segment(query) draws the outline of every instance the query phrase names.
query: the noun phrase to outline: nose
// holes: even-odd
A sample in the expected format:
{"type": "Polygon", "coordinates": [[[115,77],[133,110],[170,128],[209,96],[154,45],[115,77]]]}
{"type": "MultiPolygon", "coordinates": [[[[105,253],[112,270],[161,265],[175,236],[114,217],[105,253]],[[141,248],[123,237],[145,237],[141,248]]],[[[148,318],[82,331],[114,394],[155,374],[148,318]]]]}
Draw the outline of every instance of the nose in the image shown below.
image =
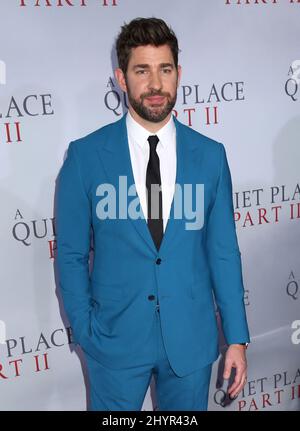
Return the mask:
{"type": "Polygon", "coordinates": [[[156,90],[160,90],[162,88],[162,84],[160,74],[157,72],[153,72],[150,74],[149,87],[156,90]]]}

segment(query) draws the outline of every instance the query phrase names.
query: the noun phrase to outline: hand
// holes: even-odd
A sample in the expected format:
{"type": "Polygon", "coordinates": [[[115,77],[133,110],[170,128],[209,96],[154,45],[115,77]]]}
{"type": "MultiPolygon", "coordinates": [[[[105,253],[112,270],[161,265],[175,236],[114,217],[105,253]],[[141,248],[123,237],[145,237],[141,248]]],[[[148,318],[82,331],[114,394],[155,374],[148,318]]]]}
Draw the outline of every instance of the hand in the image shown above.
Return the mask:
{"type": "Polygon", "coordinates": [[[247,380],[247,367],[246,352],[245,354],[246,347],[242,345],[238,344],[231,344],[228,348],[225,359],[225,364],[223,376],[224,379],[229,379],[231,374],[232,368],[236,368],[236,373],[234,381],[228,389],[228,393],[231,399],[236,398],[239,393],[245,385],[247,380]]]}

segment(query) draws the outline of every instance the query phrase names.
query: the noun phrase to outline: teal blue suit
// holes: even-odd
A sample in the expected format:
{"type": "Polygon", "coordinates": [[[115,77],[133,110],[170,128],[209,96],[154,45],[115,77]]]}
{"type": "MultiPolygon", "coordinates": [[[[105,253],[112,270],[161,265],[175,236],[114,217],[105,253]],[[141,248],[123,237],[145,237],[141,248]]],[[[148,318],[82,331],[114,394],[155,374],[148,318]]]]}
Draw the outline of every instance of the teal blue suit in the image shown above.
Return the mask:
{"type": "MultiPolygon", "coordinates": [[[[192,221],[183,215],[182,219],[174,217],[174,198],[171,207],[170,215],[161,245],[157,252],[145,218],[114,218],[100,219],[97,214],[97,206],[102,196],[96,195],[99,184],[110,183],[115,187],[117,199],[116,215],[119,207],[118,196],[119,176],[126,176],[128,187],[134,183],[127,137],[126,120],[125,114],[120,120],[99,129],[85,137],[70,143],[67,156],[59,173],[56,208],[57,260],[60,287],[65,309],[73,330],[74,340],[92,360],[114,371],[137,366],[147,361],[149,338],[157,303],[159,301],[162,337],[169,362],[176,375],[182,377],[215,361],[219,355],[218,332],[215,309],[215,302],[219,309],[225,339],[228,344],[250,342],[243,297],[244,293],[240,253],[238,245],[233,214],[231,178],[224,146],[184,125],[175,118],[177,162],[176,184],[204,184],[204,223],[201,229],[187,230],[184,223],[192,221]],[[89,254],[92,241],[94,249],[93,269],[89,272],[89,254]]],[[[128,205],[138,198],[133,195],[127,197],[128,205]]]]}

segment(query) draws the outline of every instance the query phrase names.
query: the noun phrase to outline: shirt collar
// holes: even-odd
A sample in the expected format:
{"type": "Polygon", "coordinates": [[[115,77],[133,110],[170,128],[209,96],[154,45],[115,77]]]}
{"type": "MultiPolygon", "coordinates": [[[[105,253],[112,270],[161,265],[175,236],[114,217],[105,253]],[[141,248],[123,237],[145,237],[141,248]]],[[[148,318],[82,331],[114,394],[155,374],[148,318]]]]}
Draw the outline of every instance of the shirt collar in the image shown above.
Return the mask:
{"type": "Polygon", "coordinates": [[[148,141],[148,137],[151,135],[157,135],[162,146],[165,147],[169,139],[173,137],[176,131],[174,120],[172,115],[167,123],[160,129],[155,133],[151,133],[137,122],[132,116],[128,110],[126,117],[126,122],[128,133],[133,141],[139,145],[144,148],[149,146],[148,141]]]}

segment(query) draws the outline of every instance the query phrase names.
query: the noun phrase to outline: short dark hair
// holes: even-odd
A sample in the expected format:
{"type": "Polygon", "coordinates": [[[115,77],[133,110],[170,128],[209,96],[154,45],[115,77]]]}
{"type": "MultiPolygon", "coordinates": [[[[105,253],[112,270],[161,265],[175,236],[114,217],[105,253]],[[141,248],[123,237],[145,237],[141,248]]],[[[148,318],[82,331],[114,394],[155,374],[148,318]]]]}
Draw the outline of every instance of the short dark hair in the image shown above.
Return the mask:
{"type": "Polygon", "coordinates": [[[150,18],[142,18],[138,17],[127,24],[126,23],[121,27],[121,31],[118,36],[116,42],[116,48],[119,65],[125,75],[126,74],[131,53],[131,49],[140,46],[150,45],[159,46],[167,44],[171,49],[176,69],[178,66],[178,54],[179,50],[177,37],[171,28],[161,19],[152,17],[150,18]]]}

